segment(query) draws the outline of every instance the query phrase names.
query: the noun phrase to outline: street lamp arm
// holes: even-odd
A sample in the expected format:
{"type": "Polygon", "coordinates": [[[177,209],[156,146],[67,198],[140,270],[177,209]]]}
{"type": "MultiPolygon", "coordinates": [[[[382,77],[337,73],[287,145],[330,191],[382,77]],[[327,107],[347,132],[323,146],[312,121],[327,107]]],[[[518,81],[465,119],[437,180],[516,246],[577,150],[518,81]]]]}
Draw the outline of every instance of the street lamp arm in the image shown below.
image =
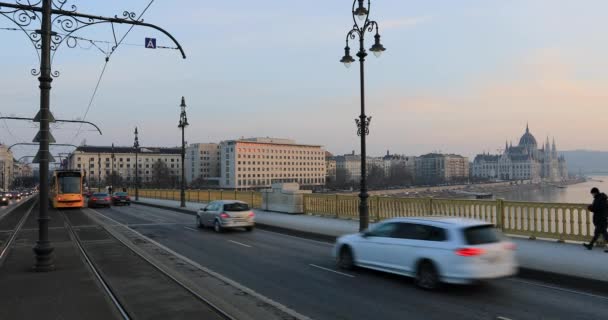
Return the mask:
{"type": "Polygon", "coordinates": [[[18,120],[25,120],[32,121],[35,119],[31,118],[17,117],[9,117],[1,116],[0,119],[18,120]]]}
{"type": "MultiPolygon", "coordinates": [[[[107,17],[84,14],[73,11],[69,11],[57,9],[51,10],[52,14],[60,15],[54,19],[54,21],[62,17],[76,17],[88,19],[88,22],[78,20],[78,22],[88,25],[104,22],[134,25],[152,28],[157,30],[169,37],[177,47],[184,59],[186,59],[186,55],[180,43],[168,32],[162,28],[153,24],[143,22],[143,20],[136,20],[134,12],[123,11],[123,18],[118,18],[118,16],[113,17],[107,17]]],[[[77,29],[83,28],[81,27],[77,29]]]]}
{"type": "MultiPolygon", "coordinates": [[[[76,123],[83,123],[91,125],[96,128],[100,135],[103,135],[102,132],[98,126],[93,123],[88,121],[78,120],[67,120],[55,119],[55,122],[59,122],[76,123]]],[[[19,120],[35,121],[35,119],[34,118],[16,117],[8,117],[2,116],[0,119],[19,120]]]]}
{"type": "MultiPolygon", "coordinates": [[[[68,36],[61,36],[57,34],[52,34],[52,50],[56,50],[60,44],[74,32],[88,26],[101,23],[111,23],[135,25],[152,28],[157,30],[169,37],[177,47],[184,59],[186,59],[186,55],[180,43],[168,32],[162,28],[153,24],[143,22],[143,20],[136,20],[134,12],[123,11],[123,18],[116,17],[107,17],[85,14],[77,12],[75,6],[71,6],[73,10],[63,10],[61,5],[52,9],[50,14],[57,15],[51,22],[58,23],[64,31],[68,32],[68,36]]],[[[29,4],[21,4],[18,0],[15,4],[0,2],[0,13],[18,25],[28,36],[36,49],[40,49],[40,34],[33,32],[27,32],[23,27],[28,25],[34,20],[41,20],[37,13],[42,13],[42,8],[29,4]],[[12,10],[1,11],[2,7],[14,9],[12,10]]]]}
{"type": "Polygon", "coordinates": [[[55,122],[59,122],[76,123],[82,123],[89,124],[95,127],[101,136],[102,134],[103,136],[102,132],[98,126],[93,123],[88,121],[78,120],[60,120],[56,119],[55,122]]]}
{"type": "MultiPolygon", "coordinates": [[[[8,147],[8,150],[11,150],[12,147],[20,145],[33,145],[37,146],[40,144],[38,143],[15,143],[8,147]]],[[[50,146],[68,146],[76,148],[78,148],[78,146],[71,144],[53,143],[49,143],[50,146]]]]}

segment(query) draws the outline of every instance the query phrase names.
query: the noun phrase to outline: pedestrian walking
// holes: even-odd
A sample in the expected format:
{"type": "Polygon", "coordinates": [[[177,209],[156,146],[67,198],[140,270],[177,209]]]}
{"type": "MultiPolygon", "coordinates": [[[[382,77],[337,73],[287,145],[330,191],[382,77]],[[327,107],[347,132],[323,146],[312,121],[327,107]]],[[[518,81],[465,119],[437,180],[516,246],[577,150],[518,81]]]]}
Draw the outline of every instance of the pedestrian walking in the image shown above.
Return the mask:
{"type": "MultiPolygon", "coordinates": [[[[592,249],[594,244],[598,239],[602,235],[606,243],[608,243],[608,197],[605,193],[601,193],[598,188],[595,187],[591,189],[591,193],[594,199],[592,204],[587,207],[589,211],[593,212],[593,223],[595,227],[594,236],[589,244],[582,243],[588,250],[592,249]]],[[[604,251],[608,253],[608,249],[604,251]]]]}

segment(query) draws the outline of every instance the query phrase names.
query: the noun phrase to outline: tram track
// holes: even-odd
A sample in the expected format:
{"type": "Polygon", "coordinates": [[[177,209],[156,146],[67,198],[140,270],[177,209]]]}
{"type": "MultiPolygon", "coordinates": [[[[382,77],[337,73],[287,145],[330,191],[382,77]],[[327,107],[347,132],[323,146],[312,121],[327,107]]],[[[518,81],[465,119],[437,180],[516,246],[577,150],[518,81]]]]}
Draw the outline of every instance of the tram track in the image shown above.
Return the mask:
{"type": "MultiPolygon", "coordinates": [[[[146,311],[141,309],[141,305],[134,303],[129,304],[128,294],[121,295],[120,281],[112,279],[111,272],[112,267],[116,267],[116,262],[109,262],[101,257],[108,254],[101,252],[101,247],[108,244],[121,247],[121,255],[124,259],[119,267],[126,269],[136,264],[141,266],[142,262],[151,267],[158,274],[149,282],[163,282],[162,285],[169,287],[169,290],[182,291],[181,295],[188,295],[202,304],[209,310],[215,314],[217,319],[235,320],[235,318],[214,304],[165,270],[154,261],[134,249],[122,239],[115,236],[102,225],[89,221],[84,212],[71,210],[68,212],[59,210],[65,222],[65,227],[87,265],[103,288],[105,293],[116,308],[123,319],[148,318],[140,314],[146,311]],[[127,255],[124,249],[129,250],[127,255]],[[162,277],[168,280],[158,279],[162,277]],[[74,224],[79,222],[83,225],[74,224]],[[171,282],[173,286],[166,283],[171,282]]],[[[173,318],[182,318],[182,315],[173,315],[173,318]]],[[[190,303],[193,310],[197,308],[192,303],[190,303]]],[[[208,316],[204,319],[213,319],[214,317],[208,316]]]]}
{"type": "Polygon", "coordinates": [[[24,200],[24,203],[19,205],[0,218],[0,229],[2,229],[4,237],[0,237],[0,267],[1,267],[9,251],[11,246],[17,237],[17,235],[25,223],[38,201],[38,198],[29,198],[24,200]],[[32,205],[23,212],[22,210],[28,201],[32,201],[32,205]],[[20,213],[22,217],[19,217],[20,213]]]}

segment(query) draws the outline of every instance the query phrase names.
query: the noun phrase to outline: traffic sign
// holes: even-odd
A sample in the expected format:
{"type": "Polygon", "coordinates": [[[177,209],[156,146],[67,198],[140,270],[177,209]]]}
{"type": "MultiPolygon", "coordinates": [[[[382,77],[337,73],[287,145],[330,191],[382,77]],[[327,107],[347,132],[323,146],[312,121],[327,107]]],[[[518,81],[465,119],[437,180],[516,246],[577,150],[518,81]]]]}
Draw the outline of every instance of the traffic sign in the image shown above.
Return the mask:
{"type": "Polygon", "coordinates": [[[145,47],[151,49],[155,49],[157,48],[156,43],[156,39],[154,38],[145,38],[145,47]]]}

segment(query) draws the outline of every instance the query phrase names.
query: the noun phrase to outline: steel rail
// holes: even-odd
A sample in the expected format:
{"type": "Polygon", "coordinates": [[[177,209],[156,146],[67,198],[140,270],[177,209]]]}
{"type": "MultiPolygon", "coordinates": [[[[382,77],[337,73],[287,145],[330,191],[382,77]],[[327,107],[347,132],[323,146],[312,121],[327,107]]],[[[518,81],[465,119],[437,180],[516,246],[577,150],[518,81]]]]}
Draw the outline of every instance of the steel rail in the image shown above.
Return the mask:
{"type": "Polygon", "coordinates": [[[130,320],[131,318],[125,308],[120,301],[116,296],[110,286],[101,275],[96,266],[92,261],[87,253],[82,246],[80,238],[76,235],[70,222],[64,212],[60,210],[58,210],[64,219],[64,224],[70,236],[73,240],[81,254],[85,260],[90,269],[104,289],[107,294],[118,311],[125,320],[130,320]]]}
{"type": "MultiPolygon", "coordinates": [[[[101,223],[97,224],[110,235],[115,239],[157,270],[180,286],[182,288],[209,307],[214,311],[220,316],[227,320],[238,320],[233,317],[223,310],[204,297],[199,294],[181,281],[166,271],[157,263],[132,248],[132,243],[131,245],[125,241],[114,235],[106,226],[101,223]]],[[[112,219],[102,215],[94,210],[90,210],[101,216],[105,218],[112,219]]],[[[66,217],[67,224],[70,224],[66,217]]],[[[86,215],[86,213],[82,211],[81,212],[86,215]]]]}
{"type": "MultiPolygon", "coordinates": [[[[16,238],[16,236],[23,226],[38,201],[37,198],[19,221],[16,226],[1,252],[0,253],[0,267],[4,261],[5,256],[13,242],[16,238]]],[[[32,199],[30,198],[24,200],[24,203],[32,199]]],[[[14,212],[12,211],[1,217],[3,218],[10,213],[14,212]]],[[[15,210],[19,209],[20,206],[13,209],[15,210]]]]}

